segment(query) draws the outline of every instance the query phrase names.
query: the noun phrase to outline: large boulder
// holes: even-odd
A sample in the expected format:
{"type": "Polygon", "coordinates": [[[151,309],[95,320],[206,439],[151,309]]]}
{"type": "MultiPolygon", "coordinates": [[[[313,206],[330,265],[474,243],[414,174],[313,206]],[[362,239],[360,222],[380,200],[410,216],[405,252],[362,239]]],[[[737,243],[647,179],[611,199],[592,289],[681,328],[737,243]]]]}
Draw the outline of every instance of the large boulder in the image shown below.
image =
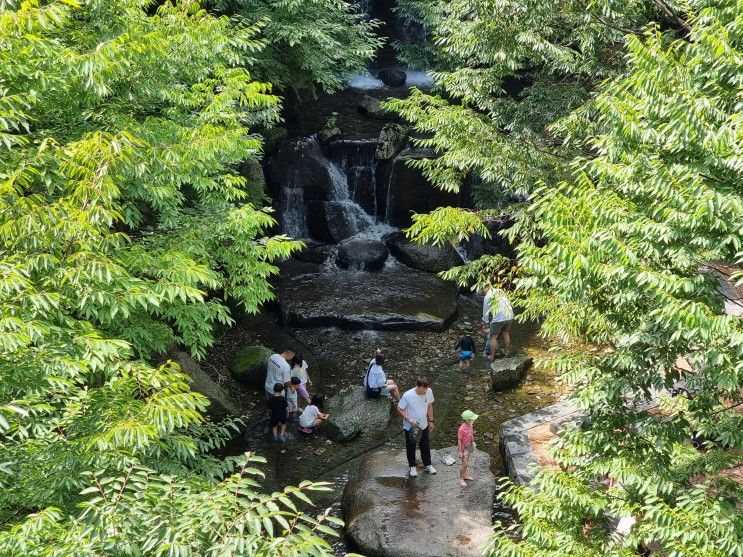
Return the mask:
{"type": "Polygon", "coordinates": [[[316,201],[310,203],[308,207],[308,222],[310,235],[320,241],[336,243],[355,235],[365,229],[371,224],[372,220],[359,206],[353,203],[338,201],[316,201]]]}
{"type": "Polygon", "coordinates": [[[506,215],[484,221],[489,233],[488,239],[479,234],[473,234],[467,241],[463,242],[463,247],[467,256],[471,260],[477,259],[485,255],[501,255],[512,259],[516,259],[516,253],[512,244],[502,233],[513,225],[515,221],[511,215],[506,215]]]}
{"type": "Polygon", "coordinates": [[[339,246],[336,260],[336,264],[340,267],[355,270],[375,271],[382,269],[389,255],[389,251],[383,242],[369,238],[352,238],[342,242],[339,246]]]}
{"type": "Polygon", "coordinates": [[[282,142],[279,146],[277,152],[268,162],[268,174],[274,197],[280,198],[282,190],[293,189],[301,189],[305,201],[329,199],[333,188],[334,171],[329,160],[324,155],[320,144],[316,136],[312,136],[282,142]]]}
{"type": "Polygon", "coordinates": [[[517,387],[524,379],[533,362],[532,358],[526,356],[522,354],[517,354],[509,357],[497,358],[491,364],[491,386],[493,390],[500,391],[517,387]]]}
{"type": "Polygon", "coordinates": [[[380,100],[370,95],[365,95],[358,101],[357,108],[361,114],[370,118],[379,119],[387,119],[389,116],[386,110],[382,108],[380,100]]]}
{"type": "Polygon", "coordinates": [[[388,123],[382,129],[379,138],[379,143],[376,149],[375,153],[376,159],[385,160],[392,158],[405,147],[408,137],[408,129],[400,124],[392,123],[388,123]]]}
{"type": "Polygon", "coordinates": [[[399,87],[405,84],[407,76],[405,71],[398,69],[387,68],[389,69],[384,69],[377,73],[377,77],[386,85],[390,87],[399,87]]]}
{"type": "Polygon", "coordinates": [[[459,465],[445,466],[440,459],[443,452],[456,455],[456,447],[432,451],[432,460],[438,471],[437,475],[429,475],[423,472],[416,478],[407,477],[408,468],[404,450],[372,452],[362,456],[357,476],[346,485],[342,501],[346,531],[362,554],[372,557],[479,557],[492,532],[492,507],[496,486],[495,478],[490,469],[490,455],[477,449],[471,459],[469,473],[476,479],[463,488],[458,483],[459,465]]]}
{"type": "Polygon", "coordinates": [[[419,270],[436,273],[447,270],[455,266],[462,265],[463,261],[458,252],[449,244],[439,247],[420,244],[407,240],[402,232],[397,232],[385,237],[385,242],[391,253],[402,263],[408,266],[419,270]]]}
{"type": "Polygon", "coordinates": [[[351,440],[360,434],[373,434],[384,430],[390,421],[391,413],[391,399],[386,397],[372,399],[365,397],[365,390],[362,385],[346,387],[328,400],[324,406],[330,417],[322,426],[323,432],[335,441],[343,442],[351,440]]]}
{"type": "Polygon", "coordinates": [[[336,250],[336,246],[315,242],[310,240],[305,242],[305,246],[299,251],[293,253],[292,257],[300,261],[321,265],[327,261],[331,256],[335,254],[336,250]]]}
{"type": "Polygon", "coordinates": [[[267,364],[269,357],[273,354],[272,350],[260,345],[253,345],[244,348],[237,352],[232,362],[231,369],[233,375],[240,383],[250,387],[263,387],[266,377],[267,364]]]}
{"type": "Polygon", "coordinates": [[[410,166],[411,161],[435,157],[434,151],[421,149],[406,149],[399,153],[391,162],[391,167],[388,190],[386,197],[386,221],[391,225],[398,228],[406,228],[410,226],[412,213],[426,213],[436,208],[446,206],[455,206],[466,207],[471,205],[467,189],[463,188],[458,194],[443,191],[432,186],[419,169],[410,166]]]}
{"type": "Polygon", "coordinates": [[[169,358],[180,365],[181,370],[191,378],[193,390],[205,396],[210,402],[207,412],[215,421],[220,421],[230,416],[239,416],[245,413],[245,409],[230,394],[202,369],[200,365],[186,353],[178,351],[173,353],[169,358]]]}
{"type": "Polygon", "coordinates": [[[337,326],[348,329],[427,330],[442,330],[455,318],[457,310],[457,290],[454,284],[443,281],[434,275],[410,270],[397,270],[389,269],[383,273],[360,273],[348,271],[303,274],[280,280],[276,287],[276,296],[284,326],[337,326]]]}

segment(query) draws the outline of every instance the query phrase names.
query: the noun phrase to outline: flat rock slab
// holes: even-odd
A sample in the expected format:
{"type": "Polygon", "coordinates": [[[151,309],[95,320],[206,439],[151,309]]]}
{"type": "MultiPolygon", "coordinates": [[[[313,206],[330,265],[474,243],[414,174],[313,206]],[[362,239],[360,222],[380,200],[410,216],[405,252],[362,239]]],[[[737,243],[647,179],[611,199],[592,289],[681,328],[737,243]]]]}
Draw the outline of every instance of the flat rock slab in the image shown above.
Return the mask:
{"type": "Polygon", "coordinates": [[[388,269],[381,273],[342,271],[305,274],[284,279],[276,285],[276,296],[284,324],[291,326],[336,326],[347,329],[404,330],[442,330],[455,318],[457,310],[457,291],[455,285],[423,272],[388,269]]]}
{"type": "Polygon", "coordinates": [[[329,418],[322,426],[322,431],[333,440],[342,442],[351,440],[360,434],[373,434],[384,430],[388,425],[392,412],[391,398],[383,396],[375,399],[365,397],[365,387],[360,386],[350,386],[340,391],[326,402],[325,409],[329,414],[329,418]]]}
{"type": "Polygon", "coordinates": [[[459,465],[445,466],[441,460],[442,453],[456,454],[456,447],[432,451],[432,460],[439,474],[429,475],[420,468],[418,478],[409,478],[405,450],[370,452],[362,458],[358,474],[345,488],[342,502],[347,533],[354,541],[362,554],[372,557],[479,557],[492,532],[492,507],[496,486],[495,478],[490,470],[490,457],[486,452],[475,450],[468,473],[477,479],[464,488],[458,485],[459,465]]]}
{"type": "Polygon", "coordinates": [[[533,362],[532,358],[526,356],[522,354],[517,354],[513,356],[500,358],[495,359],[491,364],[491,386],[493,390],[500,391],[517,387],[524,379],[533,362]]]}

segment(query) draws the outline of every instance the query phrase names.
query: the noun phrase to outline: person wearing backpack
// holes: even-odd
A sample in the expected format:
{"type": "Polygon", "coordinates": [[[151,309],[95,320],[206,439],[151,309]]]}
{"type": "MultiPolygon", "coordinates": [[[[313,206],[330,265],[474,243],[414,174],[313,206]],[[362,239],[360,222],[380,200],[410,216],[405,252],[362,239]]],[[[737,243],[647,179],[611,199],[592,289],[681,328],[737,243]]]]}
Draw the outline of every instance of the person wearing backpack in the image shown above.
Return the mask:
{"type": "Polygon", "coordinates": [[[370,398],[378,398],[383,395],[392,397],[394,403],[397,403],[400,399],[399,389],[395,382],[391,379],[387,378],[382,367],[385,361],[384,355],[381,350],[377,349],[375,356],[368,364],[364,380],[364,384],[366,396],[370,398]]]}

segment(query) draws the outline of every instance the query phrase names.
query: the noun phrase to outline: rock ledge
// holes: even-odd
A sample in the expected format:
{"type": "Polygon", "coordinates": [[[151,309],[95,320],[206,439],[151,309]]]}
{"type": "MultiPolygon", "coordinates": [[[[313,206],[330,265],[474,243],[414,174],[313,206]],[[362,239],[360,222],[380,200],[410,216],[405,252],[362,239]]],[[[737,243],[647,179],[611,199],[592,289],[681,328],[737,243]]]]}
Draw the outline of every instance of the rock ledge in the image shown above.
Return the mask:
{"type": "Polygon", "coordinates": [[[496,483],[490,468],[490,458],[487,453],[477,450],[473,456],[470,473],[477,479],[464,488],[458,485],[459,465],[446,466],[440,461],[443,453],[456,454],[456,447],[432,451],[432,460],[439,473],[432,476],[419,469],[418,478],[408,478],[405,450],[381,451],[366,454],[361,461],[357,477],[347,484],[343,496],[343,508],[347,534],[354,540],[362,554],[372,557],[479,557],[492,532],[491,512],[496,483]]]}

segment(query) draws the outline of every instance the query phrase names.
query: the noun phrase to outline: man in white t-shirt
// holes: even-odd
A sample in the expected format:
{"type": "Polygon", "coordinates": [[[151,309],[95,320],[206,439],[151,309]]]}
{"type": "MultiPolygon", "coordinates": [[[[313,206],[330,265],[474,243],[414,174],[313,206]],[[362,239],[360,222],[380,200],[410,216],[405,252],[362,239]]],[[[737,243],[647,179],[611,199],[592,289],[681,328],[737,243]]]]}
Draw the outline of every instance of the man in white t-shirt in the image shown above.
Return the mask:
{"type": "Polygon", "coordinates": [[[272,354],[268,360],[266,378],[264,386],[268,401],[273,394],[273,386],[277,383],[284,384],[287,388],[291,379],[291,367],[289,362],[293,359],[295,352],[288,349],[280,354],[272,354]]]}
{"type": "Polygon", "coordinates": [[[405,392],[398,403],[398,412],[403,419],[403,427],[405,435],[407,457],[409,468],[409,475],[413,477],[417,476],[417,471],[415,457],[416,442],[419,442],[421,458],[428,474],[436,474],[436,470],[431,463],[429,435],[434,429],[434,420],[432,404],[434,400],[433,392],[429,387],[429,380],[425,377],[418,377],[416,387],[405,392]]]}
{"type": "Polygon", "coordinates": [[[491,360],[495,358],[498,352],[498,337],[502,336],[503,352],[505,356],[510,356],[510,330],[514,317],[514,312],[506,294],[502,289],[485,286],[485,296],[483,302],[483,331],[490,336],[490,344],[489,357],[491,360]]]}

